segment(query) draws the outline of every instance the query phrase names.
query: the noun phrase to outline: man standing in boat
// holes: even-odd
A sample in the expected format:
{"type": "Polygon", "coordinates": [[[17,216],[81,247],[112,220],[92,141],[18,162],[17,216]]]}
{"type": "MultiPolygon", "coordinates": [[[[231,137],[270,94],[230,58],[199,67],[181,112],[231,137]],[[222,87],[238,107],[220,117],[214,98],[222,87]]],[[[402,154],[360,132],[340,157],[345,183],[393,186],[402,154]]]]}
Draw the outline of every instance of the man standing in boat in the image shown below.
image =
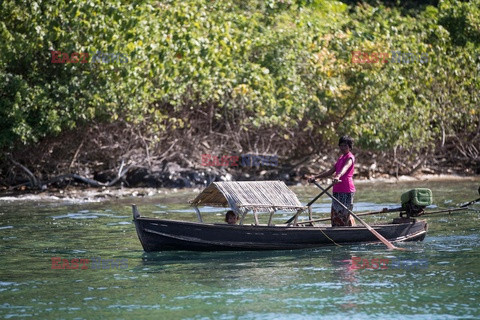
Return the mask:
{"type": "MultiPolygon", "coordinates": [[[[348,136],[342,136],[339,140],[339,146],[341,155],[333,167],[329,170],[317,175],[312,176],[307,180],[313,183],[316,179],[328,177],[334,174],[333,179],[333,196],[348,208],[351,210],[353,209],[353,203],[354,195],[356,190],[353,181],[354,168],[355,158],[351,151],[353,147],[353,139],[348,136]]],[[[332,201],[331,218],[332,226],[354,226],[355,222],[352,216],[341,206],[336,201],[332,201]]]]}

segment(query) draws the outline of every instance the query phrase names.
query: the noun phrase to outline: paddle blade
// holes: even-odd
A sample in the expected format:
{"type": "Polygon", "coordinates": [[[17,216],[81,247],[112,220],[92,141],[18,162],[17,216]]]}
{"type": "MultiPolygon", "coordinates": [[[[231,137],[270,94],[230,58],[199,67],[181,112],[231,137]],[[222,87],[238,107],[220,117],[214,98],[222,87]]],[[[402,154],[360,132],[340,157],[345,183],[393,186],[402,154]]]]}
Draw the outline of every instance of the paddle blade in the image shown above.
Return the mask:
{"type": "Polygon", "coordinates": [[[366,225],[367,229],[373,233],[382,243],[386,245],[388,249],[393,250],[407,251],[406,250],[405,248],[400,248],[395,246],[389,241],[385,238],[379,233],[371,227],[368,225],[366,225]]]}

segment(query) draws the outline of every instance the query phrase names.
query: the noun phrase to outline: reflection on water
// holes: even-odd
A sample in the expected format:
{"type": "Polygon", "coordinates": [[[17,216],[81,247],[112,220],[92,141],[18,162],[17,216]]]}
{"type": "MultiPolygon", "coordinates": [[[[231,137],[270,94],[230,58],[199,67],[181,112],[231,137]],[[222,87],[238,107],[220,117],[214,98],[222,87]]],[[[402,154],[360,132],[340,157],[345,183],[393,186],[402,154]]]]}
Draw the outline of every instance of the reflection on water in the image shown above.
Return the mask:
{"type": "MultiPolygon", "coordinates": [[[[207,318],[236,319],[322,318],[331,319],[407,318],[434,319],[456,318],[475,319],[480,317],[480,269],[477,264],[480,259],[479,237],[480,205],[473,211],[428,217],[430,229],[425,241],[401,244],[409,251],[388,251],[382,244],[329,247],[311,250],[251,252],[171,252],[146,253],[142,251],[131,220],[130,199],[120,201],[99,203],[17,202],[0,202],[0,318],[67,319],[141,319],[145,318],[166,319],[203,319],[207,318]],[[356,269],[351,266],[354,256],[369,259],[383,257],[402,261],[424,259],[429,262],[427,268],[356,269]],[[67,259],[103,259],[128,262],[128,268],[88,269],[52,269],[52,256],[67,259]]],[[[478,182],[436,182],[404,185],[358,185],[355,210],[373,211],[397,205],[401,193],[415,186],[425,186],[433,189],[435,205],[442,208],[477,198],[478,182]]],[[[179,195],[173,193],[135,201],[143,215],[195,221],[197,216],[186,203],[195,195],[186,191],[179,195]]],[[[313,209],[315,217],[329,216],[330,200],[322,197],[313,209]]],[[[303,204],[319,193],[315,188],[294,187],[303,204]]],[[[217,208],[205,208],[207,221],[221,221],[225,210],[217,208]]],[[[367,216],[367,222],[384,222],[397,215],[367,216]]],[[[277,218],[282,221],[289,218],[289,213],[277,218]]]]}

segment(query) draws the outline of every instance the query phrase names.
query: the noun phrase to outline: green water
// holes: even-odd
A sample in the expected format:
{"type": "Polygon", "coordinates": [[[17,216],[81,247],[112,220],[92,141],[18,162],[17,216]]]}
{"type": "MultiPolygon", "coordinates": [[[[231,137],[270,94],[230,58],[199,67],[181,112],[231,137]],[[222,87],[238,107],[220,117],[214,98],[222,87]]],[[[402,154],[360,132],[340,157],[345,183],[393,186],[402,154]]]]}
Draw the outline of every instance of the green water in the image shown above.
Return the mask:
{"type": "MultiPolygon", "coordinates": [[[[428,216],[429,232],[425,241],[402,244],[408,251],[387,251],[383,245],[361,245],[294,251],[203,253],[188,252],[144,253],[138,240],[131,219],[130,203],[137,203],[142,215],[195,221],[195,214],[186,203],[196,195],[191,191],[181,191],[144,198],[131,198],[113,202],[87,203],[68,201],[0,201],[0,318],[7,319],[300,319],[322,318],[329,319],[476,319],[480,318],[480,205],[476,205],[473,210],[463,213],[428,216]],[[76,258],[128,259],[128,269],[92,269],[62,270],[52,269],[51,257],[76,258]],[[353,269],[350,261],[354,256],[364,259],[383,258],[410,261],[422,260],[428,263],[421,268],[353,269]]],[[[391,184],[357,185],[355,211],[395,207],[402,192],[416,186],[424,186],[432,189],[436,206],[443,208],[478,198],[477,189],[480,181],[391,184]]],[[[319,191],[312,186],[292,188],[303,203],[309,200],[319,191]]],[[[328,198],[322,197],[314,207],[315,216],[326,216],[330,205],[328,198]]],[[[209,209],[205,217],[207,221],[221,221],[224,211],[209,209]]],[[[386,216],[372,216],[365,220],[372,223],[390,220],[395,214],[386,216]]],[[[276,219],[282,221],[290,217],[286,215],[276,219]]]]}

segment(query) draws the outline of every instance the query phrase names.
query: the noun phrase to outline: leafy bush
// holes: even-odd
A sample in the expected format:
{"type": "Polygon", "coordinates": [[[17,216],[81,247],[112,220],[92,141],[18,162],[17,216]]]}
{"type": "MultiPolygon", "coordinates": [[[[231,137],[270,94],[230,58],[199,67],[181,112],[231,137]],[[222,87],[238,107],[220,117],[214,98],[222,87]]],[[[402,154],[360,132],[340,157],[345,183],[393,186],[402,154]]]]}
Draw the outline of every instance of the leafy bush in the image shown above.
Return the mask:
{"type": "Polygon", "coordinates": [[[348,5],[334,1],[279,0],[217,1],[197,0],[175,1],[136,1],[130,4],[114,1],[85,0],[25,1],[4,0],[0,5],[0,149],[4,150],[62,132],[83,124],[105,121],[124,121],[145,126],[152,137],[166,130],[181,130],[194,126],[199,112],[209,117],[210,125],[204,130],[250,130],[270,128],[285,133],[282,139],[291,139],[291,132],[308,132],[314,137],[328,143],[344,132],[352,134],[364,148],[387,149],[399,146],[419,148],[444,141],[445,136],[478,132],[478,113],[479,71],[480,2],[442,1],[438,7],[430,6],[409,9],[362,3],[348,5]],[[397,51],[428,54],[429,63],[352,64],[351,53],[351,51],[386,52],[397,51]],[[51,50],[66,52],[88,52],[92,56],[96,51],[126,54],[129,62],[51,64],[51,50]]]}

